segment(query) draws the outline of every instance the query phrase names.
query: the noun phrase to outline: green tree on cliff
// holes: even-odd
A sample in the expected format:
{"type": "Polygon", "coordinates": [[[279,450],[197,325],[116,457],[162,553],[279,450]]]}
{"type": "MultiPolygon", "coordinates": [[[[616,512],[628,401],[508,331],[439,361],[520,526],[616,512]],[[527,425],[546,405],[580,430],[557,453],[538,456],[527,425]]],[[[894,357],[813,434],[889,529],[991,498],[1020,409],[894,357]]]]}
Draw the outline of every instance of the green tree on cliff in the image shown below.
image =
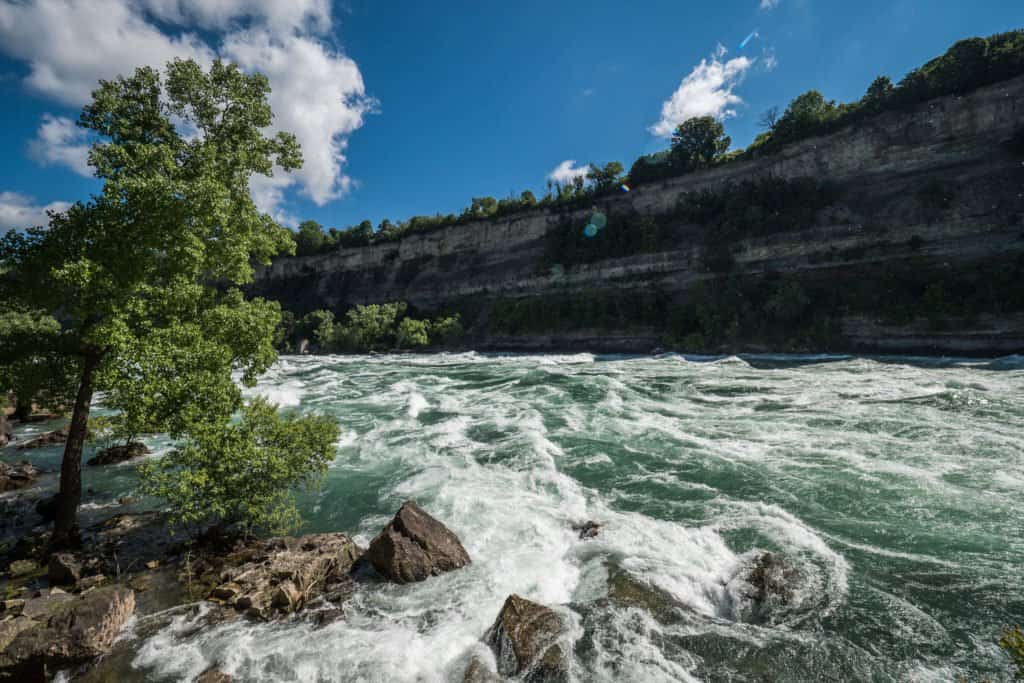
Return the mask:
{"type": "MultiPolygon", "coordinates": [[[[16,386],[19,367],[31,367],[35,358],[59,359],[66,372],[52,382],[70,387],[73,409],[61,470],[54,539],[56,546],[76,541],[81,487],[81,461],[93,393],[106,390],[130,423],[161,429],[199,448],[218,441],[212,434],[224,434],[231,416],[242,406],[241,390],[232,380],[233,371],[248,385],[276,359],[272,338],[281,313],[277,303],[245,299],[237,287],[251,280],[253,262],[268,262],[273,254],[294,249],[288,231],[257,210],[249,192],[253,174],[272,175],[275,165],[287,172],[302,165],[300,148],[291,133],[264,134],[272,122],[267,79],[218,61],[206,72],[194,60],[170,62],[163,74],[150,67],[99,84],[78,123],[97,137],[88,159],[103,187],[99,193],[51,217],[49,227],[7,233],[0,244],[3,300],[27,321],[50,320],[51,333],[26,344],[23,328],[3,329],[5,381],[16,386]]],[[[305,428],[294,421],[281,422],[280,429],[305,428]]],[[[216,470],[205,470],[201,476],[219,476],[216,470]]]]}
{"type": "Polygon", "coordinates": [[[731,143],[731,139],[725,135],[724,127],[721,122],[710,116],[703,116],[686,120],[676,128],[672,138],[671,154],[674,165],[685,168],[703,167],[710,165],[727,151],[731,143]]]}

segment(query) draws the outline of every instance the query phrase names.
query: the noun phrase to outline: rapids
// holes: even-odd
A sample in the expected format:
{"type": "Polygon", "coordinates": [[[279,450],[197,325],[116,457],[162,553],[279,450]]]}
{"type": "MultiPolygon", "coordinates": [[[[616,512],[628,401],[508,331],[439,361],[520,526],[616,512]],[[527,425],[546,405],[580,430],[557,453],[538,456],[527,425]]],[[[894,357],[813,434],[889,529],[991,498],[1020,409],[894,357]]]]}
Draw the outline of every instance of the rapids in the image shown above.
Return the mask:
{"type": "MultiPolygon", "coordinates": [[[[344,426],[338,454],[321,489],[300,499],[308,531],[347,531],[365,545],[406,498],[415,500],[459,535],[474,561],[471,567],[412,585],[373,587],[357,592],[344,619],[319,630],[305,623],[258,625],[240,621],[195,631],[187,613],[155,632],[130,633],[133,654],[122,680],[187,681],[213,663],[243,681],[459,681],[467,660],[510,592],[556,607],[571,623],[572,675],[578,681],[773,680],[933,681],[1002,679],[1009,663],[994,642],[1003,625],[1024,622],[1024,357],[979,361],[946,359],[764,356],[715,358],[491,355],[472,354],[283,358],[254,390],[290,409],[329,413],[344,426]],[[797,569],[791,598],[755,620],[736,580],[760,550],[772,550],[797,569]],[[633,586],[666,603],[663,610],[606,600],[611,575],[624,572],[633,586]],[[598,538],[582,541],[570,526],[589,519],[603,524],[598,538]]],[[[86,468],[86,485],[115,496],[132,490],[132,467],[86,468]]]]}

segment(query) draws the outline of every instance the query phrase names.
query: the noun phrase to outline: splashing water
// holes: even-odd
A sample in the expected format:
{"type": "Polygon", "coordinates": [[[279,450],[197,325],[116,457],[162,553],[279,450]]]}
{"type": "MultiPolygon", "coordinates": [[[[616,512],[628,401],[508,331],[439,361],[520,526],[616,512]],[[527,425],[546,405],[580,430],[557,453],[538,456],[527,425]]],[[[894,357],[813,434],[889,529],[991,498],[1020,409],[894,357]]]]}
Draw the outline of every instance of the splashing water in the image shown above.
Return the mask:
{"type": "Polygon", "coordinates": [[[510,592],[556,607],[573,623],[572,677],[578,681],[761,680],[978,680],[1002,676],[1007,668],[993,640],[1002,625],[1024,621],[1020,573],[1024,558],[1019,508],[1024,491],[1024,358],[987,362],[803,357],[731,358],[451,355],[284,358],[260,384],[257,392],[295,394],[299,408],[335,414],[345,433],[322,490],[301,502],[310,531],[347,531],[365,545],[403,501],[411,497],[459,534],[473,559],[472,566],[418,584],[362,588],[348,605],[346,618],[318,631],[304,622],[270,625],[238,621],[194,632],[186,615],[156,633],[139,634],[122,680],[188,681],[212,663],[246,681],[460,681],[465,662],[510,592]],[[791,593],[765,613],[753,610],[743,572],[767,549],[792,566],[791,593]],[[571,525],[590,518],[603,524],[596,539],[581,541],[571,525]]]}

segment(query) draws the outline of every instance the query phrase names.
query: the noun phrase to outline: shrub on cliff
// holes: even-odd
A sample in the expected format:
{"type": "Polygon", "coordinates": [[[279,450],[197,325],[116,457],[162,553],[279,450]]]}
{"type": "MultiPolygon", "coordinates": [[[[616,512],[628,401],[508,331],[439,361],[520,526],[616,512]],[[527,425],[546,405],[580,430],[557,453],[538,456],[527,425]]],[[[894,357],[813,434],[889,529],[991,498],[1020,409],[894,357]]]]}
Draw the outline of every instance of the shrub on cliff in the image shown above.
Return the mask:
{"type": "Polygon", "coordinates": [[[724,127],[720,121],[710,116],[702,116],[688,119],[676,127],[672,137],[671,158],[673,165],[680,169],[691,169],[707,167],[717,161],[728,149],[732,140],[725,134],[724,127]]]}
{"type": "Polygon", "coordinates": [[[1016,674],[1018,679],[1024,680],[1024,631],[1018,626],[1006,630],[999,640],[999,644],[1010,657],[1016,668],[1016,674]]]}
{"type": "Polygon", "coordinates": [[[281,416],[273,404],[257,398],[243,408],[240,420],[235,423],[207,423],[193,428],[183,444],[161,458],[144,463],[140,467],[142,492],[166,500],[175,522],[188,525],[211,523],[238,524],[247,532],[261,529],[273,532],[285,532],[298,526],[299,518],[294,499],[294,490],[315,485],[334,456],[334,444],[340,431],[333,419],[325,416],[281,416]]]}
{"type": "Polygon", "coordinates": [[[396,338],[396,347],[404,349],[426,346],[430,341],[428,334],[429,322],[427,321],[414,319],[407,317],[400,322],[397,329],[396,338]]]}
{"type": "MultiPolygon", "coordinates": [[[[301,166],[302,156],[293,134],[265,135],[272,122],[267,78],[215,60],[207,71],[194,61],[175,60],[164,71],[141,67],[131,75],[100,82],[79,120],[96,138],[88,159],[103,187],[98,194],[50,217],[49,227],[7,233],[0,245],[0,268],[6,271],[4,296],[19,310],[57,321],[61,334],[38,338],[34,346],[17,345],[18,334],[3,333],[18,353],[2,357],[8,371],[51,356],[64,360],[66,384],[74,385],[74,404],[61,470],[54,539],[56,545],[75,541],[81,489],[81,461],[93,393],[113,389],[125,417],[178,438],[210,441],[244,403],[233,373],[249,386],[276,358],[272,337],[281,313],[277,303],[245,299],[238,288],[252,280],[253,264],[294,247],[287,231],[257,209],[249,193],[252,175],[270,175],[275,166],[286,172],[301,166]]],[[[195,480],[209,486],[224,486],[216,459],[196,460],[195,480]]],[[[262,448],[257,429],[237,431],[229,444],[240,451],[262,448]]],[[[332,435],[328,424],[307,423],[302,437],[320,444],[318,435],[332,435]]],[[[165,478],[168,487],[182,484],[165,478]]]]}

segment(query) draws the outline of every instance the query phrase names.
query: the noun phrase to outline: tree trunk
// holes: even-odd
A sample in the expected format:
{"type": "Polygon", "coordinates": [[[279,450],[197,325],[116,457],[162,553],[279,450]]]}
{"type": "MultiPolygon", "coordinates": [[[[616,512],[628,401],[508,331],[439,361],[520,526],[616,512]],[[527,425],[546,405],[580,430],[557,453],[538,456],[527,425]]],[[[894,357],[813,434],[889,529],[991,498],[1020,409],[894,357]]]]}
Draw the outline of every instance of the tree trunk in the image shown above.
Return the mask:
{"type": "Polygon", "coordinates": [[[80,384],[75,402],[62,461],[59,492],[57,496],[55,527],[52,545],[57,548],[77,545],[79,541],[78,510],[81,498],[81,478],[82,454],[87,432],[90,407],[93,394],[93,382],[95,371],[99,365],[100,357],[94,353],[85,356],[80,384]]]}

